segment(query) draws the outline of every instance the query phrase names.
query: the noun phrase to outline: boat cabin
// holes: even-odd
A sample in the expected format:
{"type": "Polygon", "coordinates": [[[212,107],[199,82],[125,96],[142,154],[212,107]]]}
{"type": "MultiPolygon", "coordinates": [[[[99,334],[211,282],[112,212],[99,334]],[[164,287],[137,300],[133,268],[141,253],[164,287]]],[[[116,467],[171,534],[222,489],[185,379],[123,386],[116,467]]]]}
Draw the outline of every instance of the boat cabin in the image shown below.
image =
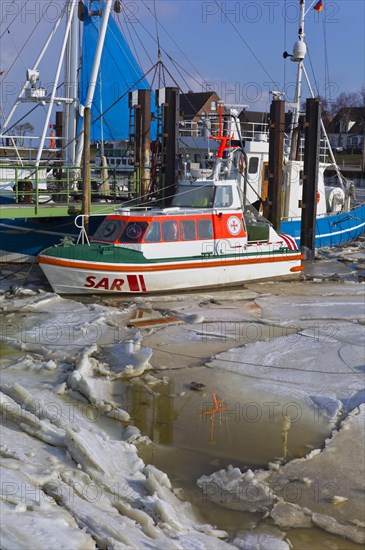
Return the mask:
{"type": "Polygon", "coordinates": [[[178,208],[167,208],[162,210],[130,211],[120,211],[115,214],[107,216],[97,229],[90,242],[104,244],[131,249],[142,252],[146,258],[176,257],[222,255],[243,253],[249,247],[263,243],[267,243],[270,239],[270,231],[271,227],[268,222],[255,219],[254,215],[248,210],[244,216],[241,210],[220,211],[211,209],[207,211],[196,209],[185,210],[178,208]]]}
{"type": "Polygon", "coordinates": [[[214,168],[210,178],[197,180],[189,174],[179,182],[174,194],[171,207],[158,210],[150,208],[140,209],[121,209],[103,221],[92,238],[92,243],[107,243],[114,246],[126,248],[141,252],[147,259],[202,257],[242,254],[248,252],[248,247],[258,246],[277,240],[277,235],[270,223],[259,215],[251,205],[243,206],[244,202],[242,181],[243,171],[240,165],[241,154],[236,147],[230,152],[225,150],[227,138],[222,138],[223,144],[217,156],[214,168]]]}

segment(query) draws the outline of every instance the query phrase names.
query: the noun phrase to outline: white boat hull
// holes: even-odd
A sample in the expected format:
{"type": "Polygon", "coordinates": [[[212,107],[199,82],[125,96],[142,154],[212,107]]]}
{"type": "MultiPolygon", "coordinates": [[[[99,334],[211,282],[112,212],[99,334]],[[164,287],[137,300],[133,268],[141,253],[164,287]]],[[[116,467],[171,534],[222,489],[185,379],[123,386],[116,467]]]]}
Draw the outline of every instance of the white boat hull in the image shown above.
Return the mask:
{"type": "Polygon", "coordinates": [[[136,266],[134,270],[129,265],[127,271],[121,267],[97,269],[75,268],[44,263],[41,258],[40,265],[55,292],[61,294],[77,294],[112,293],[135,294],[155,293],[188,289],[197,289],[239,284],[249,281],[264,279],[270,279],[275,277],[294,276],[296,272],[301,270],[301,257],[299,253],[295,258],[284,259],[272,258],[243,261],[232,263],[223,258],[213,262],[200,262],[189,267],[165,264],[151,268],[136,266]]]}

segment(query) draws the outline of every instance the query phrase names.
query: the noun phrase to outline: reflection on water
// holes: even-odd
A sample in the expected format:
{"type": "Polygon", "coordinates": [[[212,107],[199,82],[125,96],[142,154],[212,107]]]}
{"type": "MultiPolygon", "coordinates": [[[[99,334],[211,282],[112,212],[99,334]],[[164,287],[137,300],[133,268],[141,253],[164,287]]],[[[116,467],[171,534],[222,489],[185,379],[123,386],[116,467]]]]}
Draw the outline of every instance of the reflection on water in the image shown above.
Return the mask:
{"type": "Polygon", "coordinates": [[[159,394],[140,384],[133,383],[126,388],[126,400],[130,405],[133,412],[133,419],[138,428],[153,441],[158,444],[165,445],[172,445],[174,441],[173,433],[174,421],[177,420],[179,415],[174,406],[174,399],[169,396],[173,393],[173,381],[167,381],[163,386],[164,394],[159,394]]]}
{"type": "MultiPolygon", "coordinates": [[[[154,381],[153,385],[143,384],[141,380],[130,382],[125,388],[125,397],[121,404],[131,415],[136,426],[151,439],[156,447],[169,447],[190,452],[203,467],[202,473],[208,473],[204,468],[210,468],[212,461],[222,467],[229,464],[234,464],[243,467],[258,467],[278,458],[291,458],[304,456],[313,447],[321,446],[325,437],[330,434],[333,426],[323,418],[306,402],[298,402],[286,397],[273,395],[266,390],[253,389],[247,380],[243,381],[240,375],[202,367],[186,369],[185,375],[178,371],[168,371],[169,377],[159,381],[154,381]],[[191,391],[188,381],[192,378],[204,377],[205,392],[191,391]]],[[[190,475],[194,469],[194,459],[192,459],[190,475]]]]}
{"type": "MultiPolygon", "coordinates": [[[[231,464],[243,471],[250,467],[257,468],[261,466],[266,469],[268,463],[279,457],[283,460],[306,455],[313,447],[320,447],[331,431],[331,425],[320,420],[304,403],[284,402],[278,396],[258,394],[243,386],[242,377],[229,373],[224,373],[230,380],[224,383],[219,373],[212,369],[210,373],[211,382],[203,393],[191,391],[186,383],[186,377],[198,379],[199,368],[192,368],[185,371],[185,378],[175,371],[167,371],[170,377],[151,386],[143,385],[138,381],[130,383],[126,389],[126,399],[133,414],[133,419],[138,428],[152,440],[152,444],[140,447],[139,453],[144,462],[153,464],[168,475],[174,487],[183,489],[184,496],[193,506],[202,523],[209,523],[226,530],[233,538],[239,531],[257,529],[271,523],[260,515],[222,508],[204,497],[196,482],[201,475],[208,475],[231,464]],[[240,389],[241,398],[239,402],[232,400],[226,388],[230,385],[240,389]]],[[[329,548],[345,550],[355,550],[358,545],[316,528],[289,530],[287,534],[294,550],[329,548]]]]}

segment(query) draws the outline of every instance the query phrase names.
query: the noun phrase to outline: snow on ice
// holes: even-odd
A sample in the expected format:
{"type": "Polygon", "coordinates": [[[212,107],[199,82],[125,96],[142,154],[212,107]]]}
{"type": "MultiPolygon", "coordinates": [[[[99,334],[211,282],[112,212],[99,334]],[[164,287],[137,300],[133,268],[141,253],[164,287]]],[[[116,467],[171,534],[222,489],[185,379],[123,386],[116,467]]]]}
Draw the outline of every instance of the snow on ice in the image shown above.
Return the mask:
{"type": "MultiPolygon", "coordinates": [[[[275,295],[273,284],[261,287],[253,285],[246,292],[245,318],[260,325],[287,328],[283,336],[251,343],[218,354],[207,364],[213,371],[236,372],[242,377],[242,383],[258,392],[264,390],[305,403],[325,419],[334,430],[323,450],[317,449],[304,458],[272,463],[266,469],[242,471],[233,465],[197,480],[203,496],[225,508],[269,515],[274,525],[237,533],[230,539],[225,531],[199,521],[192,507],[172,488],[168,475],[139,458],[137,443],[148,440],[133,424],[133,418],[116,396],[115,383],[144,375],[151,367],[152,349],[143,345],[142,333],[128,327],[126,322],[136,304],[127,303],[117,308],[106,305],[82,303],[45,292],[19,288],[15,295],[1,294],[0,300],[5,322],[1,336],[6,349],[2,364],[0,403],[3,421],[1,446],[2,488],[1,516],[2,522],[1,547],[8,549],[57,547],[67,549],[112,548],[217,549],[224,548],[285,550],[290,547],[282,531],[291,528],[317,526],[358,543],[365,543],[363,493],[364,451],[364,346],[362,285],[331,285],[331,294],[321,285],[310,286],[315,295],[275,295]]],[[[218,310],[209,297],[200,313],[172,312],[184,322],[201,324],[207,318],[212,327],[218,310]]],[[[228,306],[224,319],[241,319],[238,310],[231,312],[228,306]]],[[[206,338],[205,327],[197,327],[195,342],[201,333],[206,338]]],[[[187,343],[191,337],[190,329],[184,332],[187,343]]]]}

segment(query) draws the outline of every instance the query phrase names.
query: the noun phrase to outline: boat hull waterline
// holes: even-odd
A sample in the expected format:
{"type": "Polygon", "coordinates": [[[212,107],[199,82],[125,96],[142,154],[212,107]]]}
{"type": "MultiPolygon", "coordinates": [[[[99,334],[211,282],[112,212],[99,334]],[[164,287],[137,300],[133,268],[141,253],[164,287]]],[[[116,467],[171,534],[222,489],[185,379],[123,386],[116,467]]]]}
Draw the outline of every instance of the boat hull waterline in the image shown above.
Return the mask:
{"type": "Polygon", "coordinates": [[[244,256],[232,258],[227,256],[204,259],[186,259],[180,262],[154,262],[143,264],[127,264],[123,265],[112,263],[105,264],[83,261],[61,259],[48,256],[46,250],[39,256],[38,261],[49,282],[56,293],[63,294],[127,293],[136,294],[157,293],[190,289],[212,288],[224,285],[233,285],[255,280],[289,276],[293,276],[302,270],[301,262],[302,256],[298,251],[284,252],[274,252],[263,254],[258,254],[254,257],[244,256]]]}

